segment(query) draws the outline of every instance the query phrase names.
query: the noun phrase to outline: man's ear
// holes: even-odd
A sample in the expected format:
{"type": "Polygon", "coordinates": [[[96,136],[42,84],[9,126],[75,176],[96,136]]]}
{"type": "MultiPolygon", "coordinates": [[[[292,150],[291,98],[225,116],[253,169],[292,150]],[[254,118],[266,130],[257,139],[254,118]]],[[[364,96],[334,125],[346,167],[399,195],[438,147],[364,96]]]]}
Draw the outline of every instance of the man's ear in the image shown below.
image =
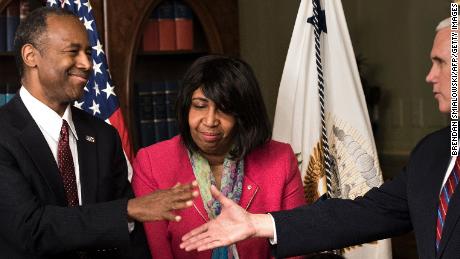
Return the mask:
{"type": "Polygon", "coordinates": [[[37,65],[37,55],[39,54],[37,49],[31,44],[24,44],[21,50],[21,54],[23,61],[25,65],[26,66],[30,68],[38,66],[37,65]]]}

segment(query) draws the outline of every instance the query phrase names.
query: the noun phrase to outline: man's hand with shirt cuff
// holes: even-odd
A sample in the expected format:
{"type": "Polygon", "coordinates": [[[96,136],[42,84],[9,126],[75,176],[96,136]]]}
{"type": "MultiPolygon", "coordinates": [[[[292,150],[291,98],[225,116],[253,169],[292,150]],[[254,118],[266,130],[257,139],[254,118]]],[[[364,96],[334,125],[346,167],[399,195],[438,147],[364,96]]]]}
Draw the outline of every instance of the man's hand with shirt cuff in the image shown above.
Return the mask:
{"type": "Polygon", "coordinates": [[[276,226],[275,221],[273,217],[269,212],[268,214],[270,217],[272,222],[273,236],[272,238],[269,238],[269,241],[271,245],[276,245],[277,243],[277,237],[276,226]]]}
{"type": "Polygon", "coordinates": [[[182,237],[181,248],[187,251],[196,250],[201,251],[223,246],[227,246],[243,240],[255,237],[274,238],[273,217],[268,214],[251,214],[245,210],[233,201],[224,196],[215,186],[211,186],[211,192],[214,198],[218,200],[222,205],[222,209],[220,214],[217,218],[206,223],[201,226],[194,229],[182,237]]]}

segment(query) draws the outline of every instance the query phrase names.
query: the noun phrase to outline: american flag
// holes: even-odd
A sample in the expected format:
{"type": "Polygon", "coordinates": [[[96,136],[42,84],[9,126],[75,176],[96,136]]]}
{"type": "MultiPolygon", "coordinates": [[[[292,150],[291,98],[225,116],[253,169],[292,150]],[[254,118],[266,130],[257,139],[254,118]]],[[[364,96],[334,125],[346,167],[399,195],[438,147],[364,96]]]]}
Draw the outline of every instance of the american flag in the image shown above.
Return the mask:
{"type": "Polygon", "coordinates": [[[89,42],[92,47],[91,55],[93,64],[93,72],[85,88],[85,96],[80,100],[75,102],[74,106],[102,119],[116,128],[120,136],[127,161],[128,169],[128,178],[131,179],[132,173],[132,169],[131,164],[133,156],[127,131],[118,101],[118,99],[114,91],[115,87],[111,79],[105,54],[97,32],[95,20],[92,12],[92,8],[89,0],[47,0],[47,6],[61,8],[65,8],[75,13],[84,25],[88,33],[89,42]]]}

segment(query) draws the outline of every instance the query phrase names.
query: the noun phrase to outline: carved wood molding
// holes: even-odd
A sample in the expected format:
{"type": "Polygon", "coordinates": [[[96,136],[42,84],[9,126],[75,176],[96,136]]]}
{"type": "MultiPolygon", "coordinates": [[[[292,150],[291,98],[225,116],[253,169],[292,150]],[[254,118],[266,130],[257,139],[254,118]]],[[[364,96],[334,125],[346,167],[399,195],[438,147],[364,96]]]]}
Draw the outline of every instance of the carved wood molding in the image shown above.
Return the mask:
{"type": "Polygon", "coordinates": [[[0,12],[3,12],[5,9],[13,0],[0,0],[0,12]]]}
{"type": "MultiPolygon", "coordinates": [[[[116,86],[116,90],[125,119],[126,125],[134,125],[134,109],[131,109],[130,97],[131,93],[132,77],[131,73],[135,63],[134,51],[139,42],[137,35],[143,20],[146,14],[150,13],[154,5],[151,0],[138,0],[134,1],[114,0],[104,0],[105,22],[105,29],[106,33],[105,42],[107,56],[112,77],[116,86]],[[153,5],[150,9],[148,5],[153,5]]],[[[133,127],[128,127],[130,130],[130,136],[133,136],[133,127]]],[[[152,1],[157,4],[159,0],[152,1]]]]}
{"type": "Polygon", "coordinates": [[[223,53],[223,49],[222,42],[220,38],[219,32],[216,26],[216,23],[209,11],[200,1],[186,0],[185,1],[191,8],[198,18],[202,26],[205,33],[210,50],[210,52],[215,53],[223,53]]]}

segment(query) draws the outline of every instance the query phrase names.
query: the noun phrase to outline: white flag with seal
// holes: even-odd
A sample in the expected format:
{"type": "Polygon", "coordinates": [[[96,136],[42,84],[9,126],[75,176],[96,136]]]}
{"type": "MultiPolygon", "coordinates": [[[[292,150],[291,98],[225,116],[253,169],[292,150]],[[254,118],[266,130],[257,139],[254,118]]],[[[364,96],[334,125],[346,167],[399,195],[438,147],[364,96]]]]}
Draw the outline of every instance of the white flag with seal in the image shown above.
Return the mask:
{"type": "MultiPolygon", "coordinates": [[[[273,132],[273,139],[284,142],[290,143],[299,160],[307,201],[312,202],[327,192],[322,142],[321,103],[323,103],[324,129],[326,133],[332,174],[330,181],[331,185],[331,197],[336,197],[353,199],[364,194],[370,189],[381,185],[383,181],[361,83],[353,50],[340,0],[302,0],[298,12],[283,72],[278,95],[273,132]],[[315,17],[317,18],[320,35],[315,46],[315,17]],[[324,98],[320,101],[319,82],[324,80],[324,98]]],[[[353,259],[383,259],[392,257],[390,239],[388,239],[343,249],[343,257],[353,259]]]]}

